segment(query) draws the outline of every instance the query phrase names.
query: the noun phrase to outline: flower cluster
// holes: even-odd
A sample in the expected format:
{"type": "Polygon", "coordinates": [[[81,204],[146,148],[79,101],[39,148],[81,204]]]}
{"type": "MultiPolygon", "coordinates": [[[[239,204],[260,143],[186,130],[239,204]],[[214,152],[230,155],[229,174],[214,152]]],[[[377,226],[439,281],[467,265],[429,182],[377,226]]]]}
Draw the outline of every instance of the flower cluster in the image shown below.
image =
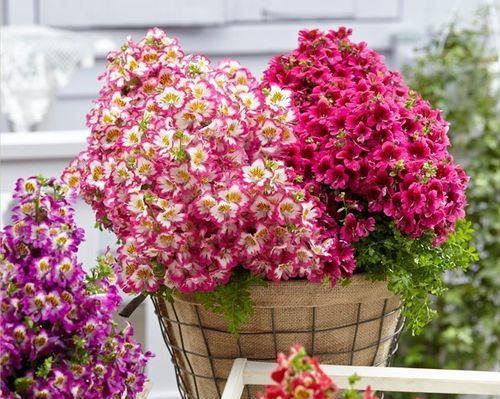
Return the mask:
{"type": "Polygon", "coordinates": [[[1,371],[0,396],[7,399],[134,398],[142,389],[145,379],[143,370],[149,355],[142,352],[139,344],[134,341],[131,326],[121,332],[117,331],[112,321],[112,314],[116,309],[120,299],[116,286],[111,283],[113,272],[113,257],[104,256],[91,275],[86,276],[75,255],[78,245],[83,239],[83,230],[75,226],[67,187],[52,179],[30,178],[18,180],[14,197],[19,202],[13,210],[12,224],[0,233],[0,304],[2,316],[0,320],[0,361],[1,371]]]}
{"type": "MultiPolygon", "coordinates": [[[[339,395],[338,389],[331,379],[320,368],[317,358],[312,358],[307,355],[305,349],[298,344],[290,349],[289,357],[282,353],[278,354],[278,368],[270,375],[275,384],[266,387],[266,393],[260,396],[260,399],[297,399],[301,398],[316,399],[329,399],[338,398],[361,399],[361,396],[352,388],[339,395]]],[[[377,399],[370,387],[367,387],[363,395],[363,399],[377,399]]],[[[351,385],[359,379],[356,377],[350,377],[351,385]]]]}
{"type": "Polygon", "coordinates": [[[344,242],[352,244],[366,236],[374,229],[377,216],[395,220],[398,229],[413,238],[419,237],[428,232],[435,234],[435,245],[442,243],[454,228],[456,220],[463,217],[466,200],[464,192],[468,178],[448,152],[447,122],[442,119],[440,111],[433,108],[415,92],[408,88],[399,74],[388,70],[380,55],[366,47],[366,43],[353,43],[349,38],[350,30],[341,27],[338,31],[321,32],[317,30],[300,31],[298,48],[290,53],[273,59],[265,73],[264,81],[292,91],[292,102],[297,116],[296,143],[291,143],[285,162],[303,176],[303,186],[325,203],[327,216],[323,218],[344,242]]]}
{"type": "Polygon", "coordinates": [[[318,229],[316,221],[322,211],[321,205],[294,181],[295,173],[276,158],[285,146],[295,141],[291,124],[295,115],[289,110],[290,93],[274,85],[264,90],[248,70],[229,60],[213,67],[204,56],[183,54],[176,40],[170,38],[161,30],[153,29],[138,43],[130,40],[118,51],[110,53],[100,96],[87,118],[92,132],[87,149],[65,171],[63,178],[69,185],[78,189],[92,206],[103,226],[114,231],[122,243],[118,253],[123,272],[121,283],[126,291],[157,291],[162,285],[173,286],[183,292],[209,291],[229,280],[233,268],[239,265],[272,280],[303,277],[318,281],[338,265],[329,258],[329,247],[335,245],[328,232],[318,229]]]}

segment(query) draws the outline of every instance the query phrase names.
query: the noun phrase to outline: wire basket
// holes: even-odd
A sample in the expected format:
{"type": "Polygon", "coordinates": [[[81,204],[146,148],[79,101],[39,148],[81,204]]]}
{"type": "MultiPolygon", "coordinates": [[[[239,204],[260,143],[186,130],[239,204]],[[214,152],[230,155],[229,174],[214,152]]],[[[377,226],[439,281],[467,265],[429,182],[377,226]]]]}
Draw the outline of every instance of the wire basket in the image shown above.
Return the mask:
{"type": "MultiPolygon", "coordinates": [[[[376,366],[388,366],[397,348],[397,341],[403,328],[400,299],[389,291],[385,283],[368,281],[361,275],[355,275],[350,286],[329,288],[302,281],[288,281],[266,287],[255,287],[252,292],[255,310],[250,322],[243,326],[238,337],[228,332],[224,318],[205,309],[192,295],[175,295],[173,303],[158,297],[153,298],[162,334],[173,361],[180,394],[183,399],[217,399],[221,397],[228,374],[235,358],[242,357],[258,361],[275,361],[279,352],[287,352],[292,344],[301,343],[310,354],[318,357],[323,364],[376,366]]],[[[247,386],[242,398],[256,398],[262,387],[247,386]]]]}

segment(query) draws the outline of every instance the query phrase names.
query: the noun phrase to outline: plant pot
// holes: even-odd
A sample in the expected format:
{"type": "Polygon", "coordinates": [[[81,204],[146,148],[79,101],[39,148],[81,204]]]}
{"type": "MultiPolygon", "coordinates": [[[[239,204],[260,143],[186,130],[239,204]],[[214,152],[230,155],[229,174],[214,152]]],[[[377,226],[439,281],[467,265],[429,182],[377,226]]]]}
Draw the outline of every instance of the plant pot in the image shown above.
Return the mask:
{"type": "MultiPolygon", "coordinates": [[[[397,348],[396,341],[402,329],[401,304],[399,298],[388,290],[385,282],[372,282],[360,275],[355,275],[348,286],[326,287],[304,281],[284,281],[277,284],[270,283],[267,287],[253,287],[252,296],[255,306],[255,311],[250,321],[242,327],[240,335],[236,337],[227,331],[227,324],[222,316],[207,310],[191,295],[177,294],[172,303],[157,297],[153,299],[164,338],[172,357],[182,398],[197,399],[215,399],[220,397],[234,359],[240,357],[263,361],[276,361],[278,352],[285,352],[294,344],[299,343],[305,346],[308,353],[319,357],[322,364],[386,366],[397,348]]],[[[249,387],[242,397],[253,398],[263,388],[249,387]]]]}

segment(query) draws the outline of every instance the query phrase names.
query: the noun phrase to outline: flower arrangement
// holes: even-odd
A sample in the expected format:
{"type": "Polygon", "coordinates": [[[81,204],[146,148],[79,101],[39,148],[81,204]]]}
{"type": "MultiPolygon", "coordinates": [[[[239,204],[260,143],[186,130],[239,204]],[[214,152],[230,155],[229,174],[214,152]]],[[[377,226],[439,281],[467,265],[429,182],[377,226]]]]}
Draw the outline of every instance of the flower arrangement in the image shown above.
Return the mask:
{"type": "Polygon", "coordinates": [[[334,31],[305,30],[300,32],[298,47],[290,53],[273,59],[264,74],[264,82],[273,87],[277,85],[292,92],[291,100],[298,119],[294,129],[297,140],[289,145],[283,160],[301,176],[304,189],[323,202],[325,211],[320,221],[346,246],[343,252],[349,255],[345,263],[348,270],[366,271],[374,277],[388,279],[390,288],[402,296],[406,306],[411,328],[416,331],[429,320],[428,293],[439,294],[443,289],[441,275],[444,270],[467,266],[476,256],[473,249],[468,247],[471,231],[469,224],[461,220],[465,215],[467,176],[448,151],[448,123],[442,119],[440,110],[434,109],[417,93],[406,86],[400,74],[388,70],[379,54],[367,47],[365,43],[354,43],[349,38],[351,31],[345,28],[334,31]]]}
{"type": "Polygon", "coordinates": [[[75,226],[68,188],[55,179],[40,178],[18,179],[14,197],[19,202],[13,210],[12,224],[0,233],[0,284],[2,317],[0,321],[1,373],[0,393],[3,398],[135,398],[137,393],[141,392],[145,381],[143,370],[150,354],[142,352],[140,346],[134,339],[131,326],[119,332],[110,318],[121,300],[116,287],[112,284],[114,260],[109,254],[99,259],[99,265],[89,275],[85,274],[75,255],[78,246],[83,239],[83,230],[75,226]]]}
{"type": "Polygon", "coordinates": [[[359,392],[353,389],[353,385],[360,379],[356,376],[349,377],[351,387],[343,392],[339,395],[339,390],[330,377],[327,376],[320,367],[317,358],[313,358],[307,355],[305,349],[299,345],[295,345],[290,349],[290,353],[287,357],[283,352],[278,355],[278,366],[271,376],[275,384],[266,387],[265,393],[260,395],[260,399],[292,399],[299,398],[322,399],[344,398],[345,399],[379,399],[374,394],[370,387],[367,387],[362,397],[359,392]]]}
{"type": "Polygon", "coordinates": [[[260,83],[241,65],[228,59],[213,67],[203,55],[184,55],[176,40],[153,28],[140,43],[130,40],[118,51],[110,52],[101,93],[87,119],[91,132],[87,149],[65,170],[63,178],[69,186],[79,191],[96,212],[98,224],[113,231],[119,239],[120,285],[128,292],[160,293],[169,296],[174,289],[184,293],[195,292],[211,310],[227,315],[232,332],[248,319],[252,309],[248,287],[263,282],[302,278],[332,286],[351,277],[355,271],[363,271],[373,278],[389,280],[389,288],[403,297],[410,326],[415,332],[431,319],[428,294],[439,294],[444,288],[441,277],[443,270],[466,266],[476,254],[468,245],[472,229],[463,221],[467,176],[448,153],[447,124],[418,94],[407,89],[398,73],[388,71],[377,53],[348,39],[350,32],[342,27],[338,32],[303,31],[297,51],[273,60],[260,83]]]}

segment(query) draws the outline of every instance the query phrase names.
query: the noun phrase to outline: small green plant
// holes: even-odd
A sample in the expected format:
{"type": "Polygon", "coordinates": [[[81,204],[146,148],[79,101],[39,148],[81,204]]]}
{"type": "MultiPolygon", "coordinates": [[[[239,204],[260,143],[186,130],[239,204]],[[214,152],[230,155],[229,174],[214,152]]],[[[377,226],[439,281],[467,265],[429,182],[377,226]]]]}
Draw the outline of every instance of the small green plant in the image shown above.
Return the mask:
{"type": "Polygon", "coordinates": [[[228,330],[232,333],[237,335],[242,325],[248,321],[253,313],[254,308],[251,296],[251,289],[256,286],[264,286],[268,283],[259,276],[253,275],[250,271],[239,268],[233,273],[229,282],[225,285],[218,286],[216,289],[210,292],[197,292],[195,295],[203,304],[205,308],[217,314],[223,315],[228,323],[228,330]]]}
{"type": "Polygon", "coordinates": [[[389,289],[400,296],[404,305],[403,313],[407,320],[407,327],[414,333],[420,333],[425,325],[431,321],[436,312],[431,306],[432,302],[430,295],[443,295],[446,289],[446,284],[442,278],[442,274],[448,270],[458,269],[465,270],[472,261],[477,261],[478,257],[474,247],[469,245],[472,238],[472,230],[470,222],[459,220],[455,230],[443,245],[436,247],[433,243],[434,236],[430,233],[414,240],[393,227],[394,222],[382,221],[377,224],[377,229],[368,236],[360,241],[357,247],[357,260],[359,269],[365,271],[370,278],[378,280],[387,280],[389,289]]]}

